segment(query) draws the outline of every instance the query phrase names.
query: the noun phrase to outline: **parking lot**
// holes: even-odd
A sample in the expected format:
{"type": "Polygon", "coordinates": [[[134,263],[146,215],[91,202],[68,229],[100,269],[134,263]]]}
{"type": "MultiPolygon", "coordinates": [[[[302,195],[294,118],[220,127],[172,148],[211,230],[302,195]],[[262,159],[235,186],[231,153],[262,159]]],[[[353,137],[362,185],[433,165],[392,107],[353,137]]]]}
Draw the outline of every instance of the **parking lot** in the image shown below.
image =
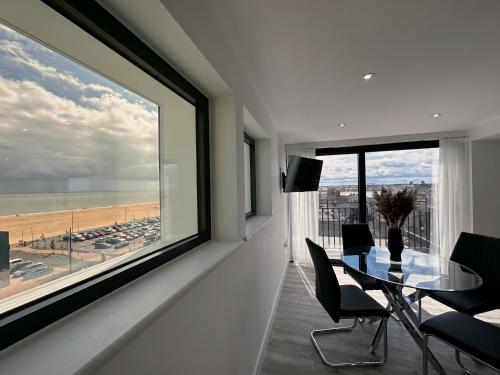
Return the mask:
{"type": "Polygon", "coordinates": [[[160,238],[160,217],[151,217],[80,232],[63,234],[55,237],[44,238],[32,244],[22,243],[15,245],[11,245],[10,256],[10,269],[8,273],[3,273],[0,282],[0,298],[13,294],[95,265],[124,254],[135,251],[158,242],[160,238]]]}
{"type": "Polygon", "coordinates": [[[126,252],[133,251],[152,244],[160,240],[160,221],[159,217],[153,217],[120,224],[113,225],[83,232],[66,234],[59,238],[54,243],[54,248],[62,247],[68,250],[71,242],[71,251],[81,252],[116,253],[117,251],[121,254],[126,252]]]}

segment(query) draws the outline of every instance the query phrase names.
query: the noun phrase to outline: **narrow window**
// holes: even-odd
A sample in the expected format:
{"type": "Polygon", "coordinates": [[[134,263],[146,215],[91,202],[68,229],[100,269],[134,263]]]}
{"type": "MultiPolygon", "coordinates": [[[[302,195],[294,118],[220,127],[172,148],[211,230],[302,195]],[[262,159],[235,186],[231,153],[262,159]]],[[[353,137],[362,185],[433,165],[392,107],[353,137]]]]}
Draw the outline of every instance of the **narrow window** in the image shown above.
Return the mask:
{"type": "Polygon", "coordinates": [[[255,154],[255,140],[249,134],[245,132],[244,135],[244,170],[245,192],[245,210],[246,220],[256,215],[256,177],[255,154]]]}

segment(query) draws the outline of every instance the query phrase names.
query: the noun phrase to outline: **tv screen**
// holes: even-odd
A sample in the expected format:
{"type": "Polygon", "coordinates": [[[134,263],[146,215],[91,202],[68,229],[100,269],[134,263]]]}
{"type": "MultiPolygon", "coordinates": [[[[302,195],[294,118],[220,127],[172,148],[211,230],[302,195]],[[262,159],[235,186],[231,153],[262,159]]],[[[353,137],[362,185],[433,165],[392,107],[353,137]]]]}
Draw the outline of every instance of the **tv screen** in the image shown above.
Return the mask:
{"type": "Polygon", "coordinates": [[[323,162],[324,161],[315,159],[301,157],[291,155],[288,159],[288,163],[286,181],[284,188],[284,192],[293,192],[318,191],[323,162]]]}

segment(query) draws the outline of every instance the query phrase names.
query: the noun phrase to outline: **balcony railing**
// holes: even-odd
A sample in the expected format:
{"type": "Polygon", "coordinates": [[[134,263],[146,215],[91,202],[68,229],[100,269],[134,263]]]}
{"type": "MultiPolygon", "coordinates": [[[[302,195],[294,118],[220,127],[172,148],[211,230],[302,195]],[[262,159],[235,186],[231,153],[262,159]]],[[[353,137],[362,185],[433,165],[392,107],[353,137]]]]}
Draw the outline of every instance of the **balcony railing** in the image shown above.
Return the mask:
{"type": "MultiPolygon", "coordinates": [[[[320,204],[319,213],[319,240],[323,247],[327,249],[342,249],[342,224],[346,224],[359,223],[359,207],[346,207],[345,203],[338,204],[327,201],[320,204]]],[[[411,248],[425,252],[429,252],[431,245],[431,227],[432,207],[428,206],[425,201],[419,201],[418,206],[410,215],[402,228],[403,240],[405,247],[411,248]]],[[[387,226],[382,217],[375,209],[372,204],[367,207],[367,221],[376,245],[379,246],[385,246],[387,237],[387,226]]],[[[353,206],[358,204],[352,203],[353,206]]]]}

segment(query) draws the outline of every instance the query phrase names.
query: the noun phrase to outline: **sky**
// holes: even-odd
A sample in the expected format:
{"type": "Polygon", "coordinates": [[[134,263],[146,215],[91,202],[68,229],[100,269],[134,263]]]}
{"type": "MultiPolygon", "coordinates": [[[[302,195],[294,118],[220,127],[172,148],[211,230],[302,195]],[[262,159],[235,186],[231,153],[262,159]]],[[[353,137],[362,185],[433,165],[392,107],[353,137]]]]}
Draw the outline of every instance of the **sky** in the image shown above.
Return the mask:
{"type": "MultiPolygon", "coordinates": [[[[426,183],[430,183],[437,178],[437,165],[439,154],[439,148],[433,149],[424,149],[372,152],[365,154],[366,162],[366,166],[367,184],[382,184],[386,185],[395,184],[407,184],[412,181],[419,184],[423,179],[426,183]]],[[[357,184],[357,155],[341,155],[318,157],[324,161],[321,178],[320,185],[324,186],[337,185],[350,185],[357,184]]]]}
{"type": "Polygon", "coordinates": [[[149,191],[158,189],[158,106],[109,80],[7,27],[0,24],[0,194],[27,193],[52,193],[80,191],[149,191]]]}

